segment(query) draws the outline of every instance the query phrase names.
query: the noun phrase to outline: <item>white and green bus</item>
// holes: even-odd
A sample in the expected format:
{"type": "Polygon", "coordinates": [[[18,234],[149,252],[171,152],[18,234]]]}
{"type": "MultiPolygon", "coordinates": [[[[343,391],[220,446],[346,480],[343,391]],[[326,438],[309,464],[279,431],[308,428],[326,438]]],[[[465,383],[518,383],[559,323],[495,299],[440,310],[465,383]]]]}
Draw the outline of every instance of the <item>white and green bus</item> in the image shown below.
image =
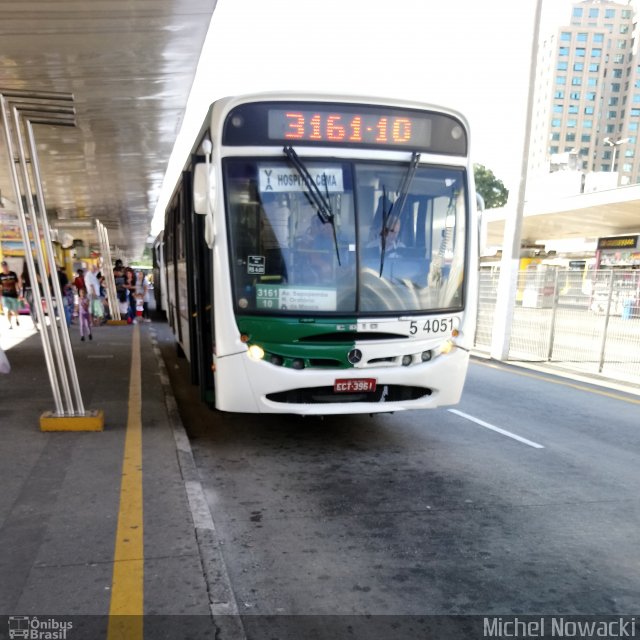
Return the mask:
{"type": "Polygon", "coordinates": [[[191,380],[201,386],[203,400],[219,410],[234,412],[316,414],[370,413],[429,408],[458,403],[463,388],[475,329],[477,289],[478,227],[468,128],[463,116],[451,110],[404,101],[338,96],[275,93],[228,98],[213,103],[167,209],[163,241],[167,314],[180,349],[191,362],[191,380]]]}

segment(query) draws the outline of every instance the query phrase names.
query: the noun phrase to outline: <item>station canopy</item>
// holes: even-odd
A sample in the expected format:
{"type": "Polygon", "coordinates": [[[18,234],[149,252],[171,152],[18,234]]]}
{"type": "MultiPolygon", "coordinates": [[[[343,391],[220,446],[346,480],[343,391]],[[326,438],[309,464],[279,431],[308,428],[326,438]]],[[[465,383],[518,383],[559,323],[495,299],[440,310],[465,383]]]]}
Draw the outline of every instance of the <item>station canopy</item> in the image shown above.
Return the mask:
{"type": "MultiPolygon", "coordinates": [[[[640,185],[634,185],[619,188],[545,200],[535,200],[526,202],[524,208],[521,237],[523,244],[533,244],[548,240],[582,239],[595,240],[601,237],[640,233],[640,185]]],[[[483,215],[487,246],[501,247],[503,242],[505,220],[508,215],[515,215],[515,208],[508,205],[502,208],[486,210],[483,215]]]]}
{"type": "MultiPolygon", "coordinates": [[[[179,131],[202,47],[217,0],[95,0],[85,1],[53,0],[29,2],[10,0],[0,3],[0,92],[12,90],[73,93],[76,112],[76,128],[34,125],[48,216],[51,226],[89,243],[95,242],[94,218],[98,218],[108,228],[111,245],[117,245],[127,257],[139,257],[144,247],[172,148],[179,131]]],[[[15,210],[15,197],[9,177],[4,137],[0,134],[0,213],[15,210]]]]}

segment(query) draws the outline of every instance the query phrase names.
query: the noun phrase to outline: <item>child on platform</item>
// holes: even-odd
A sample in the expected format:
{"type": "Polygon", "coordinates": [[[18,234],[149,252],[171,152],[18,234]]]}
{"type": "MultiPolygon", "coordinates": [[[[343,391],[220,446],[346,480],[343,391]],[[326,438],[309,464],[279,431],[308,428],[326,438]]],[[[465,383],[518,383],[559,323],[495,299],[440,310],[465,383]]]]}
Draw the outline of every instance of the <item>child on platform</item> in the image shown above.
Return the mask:
{"type": "Polygon", "coordinates": [[[85,341],[85,334],[88,334],[89,340],[92,340],[91,325],[91,315],[90,302],[85,289],[80,289],[78,292],[79,297],[78,308],[78,312],[79,322],[81,341],[85,341]]]}

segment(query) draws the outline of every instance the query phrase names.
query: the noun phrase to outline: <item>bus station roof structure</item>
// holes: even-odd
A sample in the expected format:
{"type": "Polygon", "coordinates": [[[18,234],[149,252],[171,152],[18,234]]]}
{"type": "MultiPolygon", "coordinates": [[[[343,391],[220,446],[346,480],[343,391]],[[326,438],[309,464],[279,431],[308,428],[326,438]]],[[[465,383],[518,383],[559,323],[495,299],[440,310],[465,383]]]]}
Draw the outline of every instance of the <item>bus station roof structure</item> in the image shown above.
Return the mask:
{"type": "MultiPolygon", "coordinates": [[[[640,184],[594,192],[565,197],[553,197],[542,200],[527,201],[524,207],[521,238],[523,243],[534,244],[548,240],[583,239],[594,240],[600,237],[640,233],[640,184]]],[[[498,209],[488,209],[483,214],[483,225],[486,231],[485,246],[501,247],[503,241],[505,220],[508,215],[515,215],[515,208],[508,206],[498,209]]]]}
{"type": "MultiPolygon", "coordinates": [[[[95,217],[108,228],[110,240],[131,258],[139,257],[144,246],[170,154],[181,126],[202,47],[217,0],[113,0],[25,2],[11,0],[0,5],[0,93],[11,91],[73,93],[76,121],[76,128],[37,125],[35,131],[49,221],[54,228],[68,229],[74,238],[95,243],[95,217]]],[[[15,208],[15,197],[7,166],[5,143],[0,134],[0,211],[15,208]]]]}

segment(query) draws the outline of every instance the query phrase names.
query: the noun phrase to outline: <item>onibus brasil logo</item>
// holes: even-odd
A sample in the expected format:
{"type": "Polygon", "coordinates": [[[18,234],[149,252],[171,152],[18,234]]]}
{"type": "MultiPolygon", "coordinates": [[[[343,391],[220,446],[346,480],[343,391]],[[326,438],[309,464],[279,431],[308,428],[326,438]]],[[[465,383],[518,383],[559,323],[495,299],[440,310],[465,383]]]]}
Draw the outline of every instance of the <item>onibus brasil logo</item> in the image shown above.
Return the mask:
{"type": "Polygon", "coordinates": [[[44,618],[33,616],[9,616],[8,621],[9,639],[46,640],[67,640],[69,631],[73,628],[73,623],[68,621],[61,621],[54,618],[44,618]]]}

